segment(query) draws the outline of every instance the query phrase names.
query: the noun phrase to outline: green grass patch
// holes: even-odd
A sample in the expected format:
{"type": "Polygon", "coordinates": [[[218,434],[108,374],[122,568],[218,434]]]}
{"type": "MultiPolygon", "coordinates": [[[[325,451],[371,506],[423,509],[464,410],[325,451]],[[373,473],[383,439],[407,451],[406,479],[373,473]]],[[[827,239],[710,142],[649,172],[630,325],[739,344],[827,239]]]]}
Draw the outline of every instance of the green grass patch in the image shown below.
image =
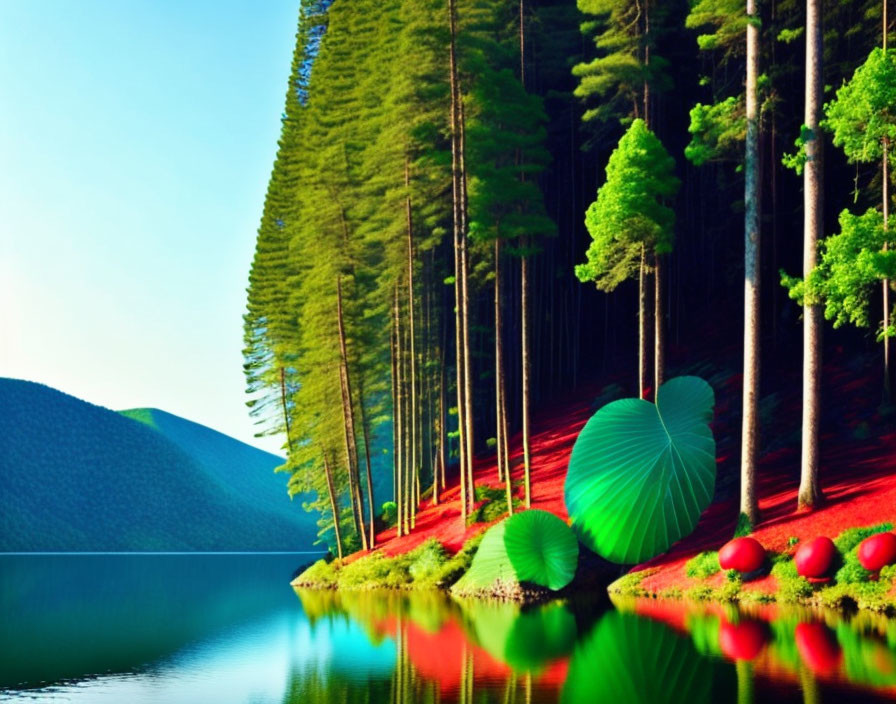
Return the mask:
{"type": "MultiPolygon", "coordinates": [[[[475,498],[477,502],[484,502],[467,517],[467,526],[479,523],[490,523],[508,515],[507,506],[506,487],[499,488],[480,485],[475,487],[475,498]]],[[[514,509],[521,507],[521,501],[513,496],[512,503],[514,509]]]]}
{"type": "Polygon", "coordinates": [[[619,578],[609,585],[608,592],[622,596],[631,596],[635,597],[646,596],[650,594],[641,586],[641,582],[647,577],[657,572],[659,568],[650,568],[648,569],[629,573],[619,578]]]}
{"type": "Polygon", "coordinates": [[[719,572],[720,568],[718,561],[718,551],[704,551],[687,561],[685,565],[685,572],[688,577],[704,579],[709,577],[719,572]]]}

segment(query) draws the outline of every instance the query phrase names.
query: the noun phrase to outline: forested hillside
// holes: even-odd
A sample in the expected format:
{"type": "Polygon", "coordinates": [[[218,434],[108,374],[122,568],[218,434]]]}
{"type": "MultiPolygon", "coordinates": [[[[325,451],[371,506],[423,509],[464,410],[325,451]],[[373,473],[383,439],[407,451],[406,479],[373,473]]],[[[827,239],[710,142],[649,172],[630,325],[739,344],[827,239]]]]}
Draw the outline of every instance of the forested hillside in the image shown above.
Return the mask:
{"type": "Polygon", "coordinates": [[[742,404],[742,428],[727,428],[740,452],[743,519],[758,520],[753,488],[757,457],[764,452],[760,401],[783,379],[803,378],[801,505],[819,503],[820,376],[827,349],[872,359],[879,383],[852,392],[885,403],[893,386],[888,341],[896,332],[891,292],[896,260],[887,235],[896,132],[896,52],[886,46],[894,25],[880,0],[669,0],[302,0],[278,150],[266,196],[250,278],[244,328],[247,389],[260,432],[283,436],[292,492],[316,491],[322,530],[336,552],[372,547],[380,506],[394,495],[398,534],[412,532],[421,499],[437,502],[448,478],[460,479],[460,522],[476,503],[473,456],[495,454],[510,506],[530,504],[530,415],[585,384],[618,382],[620,394],[650,398],[672,371],[708,364],[729,367],[739,389],[715,389],[742,404]],[[519,432],[523,462],[511,467],[509,444],[519,432]]]}
{"type": "Polygon", "coordinates": [[[314,549],[317,516],[302,510],[303,495],[290,502],[280,480],[272,472],[283,460],[188,420],[152,409],[129,411],[124,415],[96,406],[42,385],[13,379],[0,379],[0,498],[0,551],[304,551],[314,549]]]}

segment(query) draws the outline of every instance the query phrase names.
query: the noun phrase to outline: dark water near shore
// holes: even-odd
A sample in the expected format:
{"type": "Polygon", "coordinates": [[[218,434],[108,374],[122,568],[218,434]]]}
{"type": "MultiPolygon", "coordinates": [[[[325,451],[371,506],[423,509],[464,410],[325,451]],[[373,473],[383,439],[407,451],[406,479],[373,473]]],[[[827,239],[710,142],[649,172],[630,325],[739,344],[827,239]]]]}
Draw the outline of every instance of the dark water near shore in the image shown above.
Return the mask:
{"type": "Polygon", "coordinates": [[[389,702],[525,703],[644,702],[867,702],[896,700],[896,621],[860,613],[851,617],[767,608],[748,615],[734,610],[686,608],[682,603],[634,602],[614,606],[603,600],[528,609],[479,601],[454,601],[442,594],[295,592],[288,585],[291,572],[309,556],[269,555],[0,555],[0,701],[290,703],[383,704],[389,702]]]}

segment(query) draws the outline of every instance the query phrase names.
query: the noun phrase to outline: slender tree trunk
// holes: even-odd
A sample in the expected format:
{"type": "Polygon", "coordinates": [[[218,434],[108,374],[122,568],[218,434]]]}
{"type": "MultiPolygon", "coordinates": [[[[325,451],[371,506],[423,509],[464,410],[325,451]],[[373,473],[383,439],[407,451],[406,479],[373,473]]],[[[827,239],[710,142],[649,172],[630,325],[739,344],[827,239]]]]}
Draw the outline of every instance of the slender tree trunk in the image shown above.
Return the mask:
{"type": "Polygon", "coordinates": [[[497,236],[494,242],[495,271],[494,286],[494,309],[495,321],[494,325],[495,345],[495,400],[496,422],[496,458],[498,481],[503,481],[505,469],[504,465],[501,402],[504,391],[502,384],[503,354],[503,344],[502,305],[501,288],[502,284],[501,273],[501,238],[497,236]]]}
{"type": "Polygon", "coordinates": [[[665,312],[664,297],[665,275],[665,262],[662,255],[655,253],[654,298],[654,399],[664,380],[665,368],[665,312]]]}
{"type": "Polygon", "coordinates": [[[395,453],[396,463],[396,492],[397,522],[396,533],[399,538],[404,534],[404,519],[406,499],[404,495],[404,451],[403,404],[402,400],[403,374],[401,331],[398,286],[394,289],[393,312],[393,319],[395,328],[396,352],[395,356],[396,400],[396,405],[393,417],[396,439],[395,453]]]}
{"type": "Polygon", "coordinates": [[[760,222],[758,161],[759,133],[758,97],[757,90],[759,45],[756,6],[756,0],[747,0],[747,14],[750,19],[747,25],[746,129],[745,168],[745,240],[744,355],[740,511],[753,527],[760,518],[755,486],[756,467],[758,455],[759,428],[758,407],[760,368],[760,222]]]}
{"type": "Polygon", "coordinates": [[[363,503],[360,486],[360,477],[358,469],[358,456],[354,423],[353,399],[349,374],[346,337],[345,333],[342,298],[341,276],[337,276],[337,319],[340,349],[342,382],[345,446],[349,466],[350,486],[353,493],[353,508],[357,504],[356,526],[362,541],[362,549],[368,550],[366,530],[363,514],[363,503]]]}
{"type": "Polygon", "coordinates": [[[521,327],[521,375],[522,397],[521,403],[522,409],[522,444],[524,464],[524,501],[527,508],[531,507],[531,459],[530,436],[530,377],[531,367],[529,349],[530,344],[529,337],[528,268],[528,257],[525,249],[528,243],[524,241],[520,269],[521,277],[520,281],[521,299],[520,319],[521,327]]]}
{"type": "MultiPolygon", "coordinates": [[[[883,206],[884,251],[888,250],[889,185],[889,175],[888,156],[889,140],[885,138],[883,145],[883,182],[882,186],[883,206]]],[[[890,361],[890,337],[885,335],[883,340],[884,352],[884,384],[886,400],[893,400],[893,377],[890,361]]],[[[882,283],[883,323],[885,328],[890,324],[890,279],[884,279],[882,283]]]]}
{"type": "MultiPolygon", "coordinates": [[[[644,0],[644,63],[645,69],[649,69],[650,61],[650,4],[649,0],[644,0]]],[[[645,78],[643,86],[643,114],[645,123],[649,127],[651,126],[652,112],[650,108],[650,103],[651,97],[649,81],[645,73],[645,78]]]]}
{"type": "Polygon", "coordinates": [[[647,322],[647,295],[646,248],[642,244],[639,271],[639,301],[638,310],[639,332],[639,349],[638,353],[639,367],[639,398],[646,398],[646,392],[648,384],[648,368],[649,360],[647,322]]]}
{"type": "Polygon", "coordinates": [[[471,344],[469,268],[468,226],[467,222],[468,202],[467,177],[465,161],[465,115],[463,99],[459,92],[460,129],[459,152],[460,185],[461,189],[461,231],[462,253],[461,261],[462,269],[462,322],[463,326],[465,399],[466,409],[465,414],[466,436],[467,483],[469,495],[468,499],[471,508],[475,501],[474,458],[474,397],[471,344]]]}
{"type": "Polygon", "coordinates": [[[289,416],[287,403],[285,377],[285,369],[281,366],[280,371],[281,400],[287,439],[287,446],[290,454],[293,450],[289,416]]]}
{"type": "MultiPolygon", "coordinates": [[[[408,361],[404,367],[402,373],[405,380],[404,387],[406,398],[404,406],[404,424],[403,435],[405,443],[403,450],[404,461],[404,485],[403,490],[405,499],[404,532],[410,534],[413,506],[415,497],[412,476],[412,467],[410,462],[411,448],[410,428],[412,419],[410,413],[410,404],[408,378],[410,365],[408,361]]],[[[403,348],[406,352],[410,346],[406,340],[403,348]]]]}
{"type": "MultiPolygon", "coordinates": [[[[419,458],[417,452],[417,418],[418,414],[417,403],[417,390],[416,379],[417,375],[416,360],[414,286],[414,256],[412,210],[410,193],[409,166],[409,159],[405,154],[404,173],[405,191],[406,195],[405,202],[407,238],[408,301],[409,311],[409,365],[410,387],[410,468],[413,475],[419,475],[419,458]]],[[[411,506],[412,528],[415,523],[417,501],[415,500],[411,506]]]]}
{"type": "Polygon", "coordinates": [[[466,479],[465,378],[463,316],[462,300],[463,240],[461,229],[461,199],[459,145],[460,140],[459,115],[459,97],[456,50],[456,0],[448,0],[449,18],[450,119],[451,135],[452,170],[453,240],[454,248],[455,282],[456,379],[460,486],[461,506],[461,521],[465,525],[468,512],[466,479]]]}
{"type": "MultiPolygon", "coordinates": [[[[823,235],[823,162],[822,143],[819,124],[823,95],[822,71],[823,47],[821,0],[806,0],[806,62],[804,122],[811,134],[805,145],[806,159],[804,170],[804,234],[803,275],[806,280],[817,264],[817,242],[823,235]]],[[[818,442],[821,376],[822,307],[816,301],[804,306],[802,439],[801,464],[801,477],[798,498],[798,509],[810,509],[818,505],[823,498],[818,481],[818,442]]]]}
{"type": "Polygon", "coordinates": [[[325,474],[327,482],[328,494],[334,521],[334,531],[337,548],[337,556],[341,561],[343,553],[340,524],[340,516],[331,468],[326,451],[322,449],[322,453],[324,464],[325,474]]]}
{"type": "MultiPolygon", "coordinates": [[[[531,458],[530,435],[530,380],[531,372],[529,330],[528,273],[528,254],[526,250],[529,238],[522,237],[522,253],[520,265],[521,338],[522,436],[524,467],[524,501],[527,508],[531,507],[531,458]]],[[[519,30],[520,46],[520,74],[522,87],[526,88],[525,65],[525,41],[524,0],[520,0],[519,30]]],[[[511,491],[510,486],[511,462],[507,455],[508,495],[511,491]]],[[[508,502],[508,510],[512,511],[511,499],[509,495],[508,502]]],[[[525,175],[521,173],[520,178],[525,181],[525,175]]]]}
{"type": "Polygon", "coordinates": [[[371,550],[375,548],[374,492],[373,491],[371,458],[370,453],[370,438],[369,425],[364,404],[363,379],[359,377],[359,407],[364,443],[367,494],[368,500],[368,521],[369,539],[368,546],[371,550]]]}
{"type": "Polygon", "coordinates": [[[504,479],[506,487],[508,514],[512,515],[512,483],[509,458],[506,452],[507,445],[506,410],[506,396],[503,353],[502,272],[501,252],[502,244],[501,239],[499,235],[495,239],[495,349],[496,417],[496,450],[499,480],[504,479]]]}

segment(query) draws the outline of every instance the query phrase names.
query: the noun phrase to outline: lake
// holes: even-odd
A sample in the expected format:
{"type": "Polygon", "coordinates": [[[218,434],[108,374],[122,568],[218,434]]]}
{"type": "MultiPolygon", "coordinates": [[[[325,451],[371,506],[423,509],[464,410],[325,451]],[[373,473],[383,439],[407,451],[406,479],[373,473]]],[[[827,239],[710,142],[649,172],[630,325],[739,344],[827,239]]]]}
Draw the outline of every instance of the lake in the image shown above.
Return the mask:
{"type": "Polygon", "coordinates": [[[296,591],[287,585],[295,568],[311,559],[309,555],[4,555],[0,556],[0,700],[39,702],[199,702],[265,704],[448,702],[475,704],[688,702],[867,702],[896,700],[896,620],[858,613],[852,616],[762,607],[750,612],[646,600],[610,604],[605,597],[522,610],[514,605],[469,600],[455,601],[440,593],[348,593],[296,591]]]}

